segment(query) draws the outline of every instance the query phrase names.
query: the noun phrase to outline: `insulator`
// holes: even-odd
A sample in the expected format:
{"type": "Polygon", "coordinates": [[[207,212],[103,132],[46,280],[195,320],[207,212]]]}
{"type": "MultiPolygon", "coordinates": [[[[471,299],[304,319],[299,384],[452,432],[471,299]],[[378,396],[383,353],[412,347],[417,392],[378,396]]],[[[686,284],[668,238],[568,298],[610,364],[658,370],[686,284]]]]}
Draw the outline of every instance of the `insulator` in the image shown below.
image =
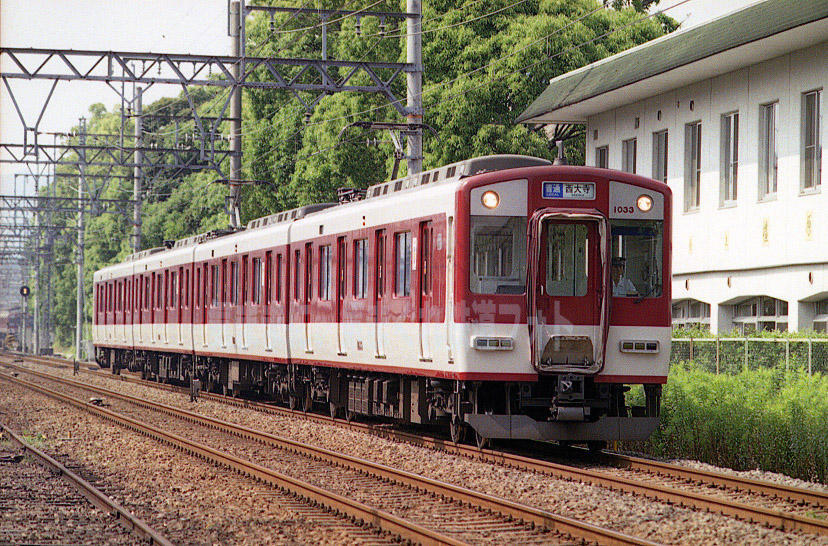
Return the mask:
{"type": "Polygon", "coordinates": [[[381,18],[380,20],[379,29],[379,33],[381,36],[385,34],[386,30],[386,27],[385,18],[381,18]]]}
{"type": "Polygon", "coordinates": [[[306,124],[310,123],[312,114],[311,113],[310,111],[306,111],[304,115],[304,123],[306,124]]]}
{"type": "Polygon", "coordinates": [[[361,21],[359,17],[356,19],[355,26],[355,32],[357,36],[361,36],[361,21]]]}

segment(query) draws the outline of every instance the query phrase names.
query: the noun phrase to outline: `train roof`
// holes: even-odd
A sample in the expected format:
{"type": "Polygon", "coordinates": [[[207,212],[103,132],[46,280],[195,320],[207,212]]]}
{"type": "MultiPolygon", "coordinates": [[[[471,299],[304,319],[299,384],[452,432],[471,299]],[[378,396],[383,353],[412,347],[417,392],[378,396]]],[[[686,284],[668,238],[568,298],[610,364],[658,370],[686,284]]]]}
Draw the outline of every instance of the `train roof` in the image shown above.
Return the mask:
{"type": "Polygon", "coordinates": [[[218,229],[177,240],[166,246],[147,249],[129,255],[120,263],[107,266],[95,273],[96,280],[102,277],[101,273],[108,273],[107,277],[116,274],[126,266],[135,266],[139,263],[172,258],[185,249],[211,242],[225,237],[280,224],[288,224],[330,209],[351,206],[365,200],[370,201],[408,190],[423,190],[439,184],[457,183],[464,178],[484,173],[526,167],[553,165],[550,161],[532,156],[502,154],[478,157],[446,165],[416,174],[373,185],[367,189],[365,198],[344,203],[320,203],[307,205],[255,219],[249,222],[246,227],[218,229]],[[161,253],[165,255],[155,256],[161,253]]]}

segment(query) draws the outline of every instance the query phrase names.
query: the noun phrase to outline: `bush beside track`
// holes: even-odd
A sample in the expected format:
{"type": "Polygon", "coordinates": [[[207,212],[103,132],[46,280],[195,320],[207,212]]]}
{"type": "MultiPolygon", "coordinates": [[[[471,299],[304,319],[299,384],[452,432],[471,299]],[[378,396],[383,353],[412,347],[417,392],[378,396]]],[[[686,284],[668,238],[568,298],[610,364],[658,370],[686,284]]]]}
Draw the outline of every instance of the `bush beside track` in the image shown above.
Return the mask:
{"type": "MultiPolygon", "coordinates": [[[[782,473],[797,478],[825,483],[828,476],[828,377],[818,372],[811,376],[800,370],[786,371],[781,367],[743,370],[735,374],[717,374],[709,372],[691,361],[672,365],[669,379],[663,393],[661,426],[647,442],[627,443],[623,447],[660,457],[693,459],[738,470],[758,469],[782,473]]],[[[643,404],[643,390],[631,392],[631,404],[643,404]]]]}

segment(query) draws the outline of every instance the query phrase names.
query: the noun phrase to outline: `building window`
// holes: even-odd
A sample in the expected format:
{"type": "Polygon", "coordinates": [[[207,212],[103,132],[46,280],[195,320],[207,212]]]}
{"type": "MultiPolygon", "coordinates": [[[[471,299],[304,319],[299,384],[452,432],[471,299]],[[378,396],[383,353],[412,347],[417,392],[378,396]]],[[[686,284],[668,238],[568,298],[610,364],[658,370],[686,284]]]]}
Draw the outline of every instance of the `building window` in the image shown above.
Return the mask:
{"type": "Polygon", "coordinates": [[[788,302],[765,296],[747,299],[734,307],[734,326],[740,333],[745,334],[757,331],[788,331],[788,302]]]}
{"type": "Polygon", "coordinates": [[[739,125],[739,116],[738,112],[721,115],[721,138],[720,161],[720,205],[735,204],[737,197],[738,167],[739,125]]]}
{"type": "Polygon", "coordinates": [[[812,190],[818,188],[821,184],[821,99],[822,90],[818,90],[802,94],[802,170],[802,190],[812,190]]]}
{"type": "Polygon", "coordinates": [[[759,199],[773,198],[776,194],[778,175],[778,130],[777,126],[779,103],[775,102],[760,106],[759,133],[759,199]]]}
{"type": "Polygon", "coordinates": [[[813,328],[815,331],[825,333],[828,329],[828,298],[814,303],[815,313],[813,328]]]}
{"type": "Polygon", "coordinates": [[[685,211],[697,210],[700,205],[701,152],[701,122],[696,122],[685,125],[685,170],[684,201],[685,211]]]}
{"type": "Polygon", "coordinates": [[[637,144],[637,139],[633,138],[633,139],[624,140],[622,143],[622,171],[635,174],[636,168],[637,144]]]}
{"type": "Polygon", "coordinates": [[[367,239],[354,240],[354,297],[358,299],[363,299],[367,297],[368,261],[368,250],[367,239]]]}
{"type": "Polygon", "coordinates": [[[710,313],[711,307],[709,303],[703,302],[698,300],[688,299],[673,303],[672,308],[672,323],[674,327],[689,328],[697,328],[709,330],[710,326],[710,313]]]}
{"type": "Polygon", "coordinates": [[[411,250],[411,232],[395,233],[395,297],[410,296],[411,266],[412,261],[411,250]]]}
{"type": "Polygon", "coordinates": [[[332,276],[331,278],[332,261],[331,245],[324,245],[319,247],[319,272],[318,295],[321,300],[330,300],[332,276]]]}
{"type": "Polygon", "coordinates": [[[604,146],[596,148],[595,153],[595,166],[599,168],[608,168],[608,146],[604,146]]]}
{"type": "Polygon", "coordinates": [[[666,183],[667,181],[668,149],[668,134],[667,129],[653,133],[653,179],[666,183]]]}

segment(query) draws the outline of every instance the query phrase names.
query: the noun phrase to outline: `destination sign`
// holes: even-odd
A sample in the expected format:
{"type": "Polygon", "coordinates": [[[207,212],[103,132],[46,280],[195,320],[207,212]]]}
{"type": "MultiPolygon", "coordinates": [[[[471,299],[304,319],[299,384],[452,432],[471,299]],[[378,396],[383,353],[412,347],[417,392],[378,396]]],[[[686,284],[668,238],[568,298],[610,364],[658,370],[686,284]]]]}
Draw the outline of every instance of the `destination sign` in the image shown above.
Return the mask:
{"type": "Polygon", "coordinates": [[[542,185],[542,198],[549,199],[576,200],[595,200],[595,183],[587,182],[557,182],[545,181],[542,185]]]}

